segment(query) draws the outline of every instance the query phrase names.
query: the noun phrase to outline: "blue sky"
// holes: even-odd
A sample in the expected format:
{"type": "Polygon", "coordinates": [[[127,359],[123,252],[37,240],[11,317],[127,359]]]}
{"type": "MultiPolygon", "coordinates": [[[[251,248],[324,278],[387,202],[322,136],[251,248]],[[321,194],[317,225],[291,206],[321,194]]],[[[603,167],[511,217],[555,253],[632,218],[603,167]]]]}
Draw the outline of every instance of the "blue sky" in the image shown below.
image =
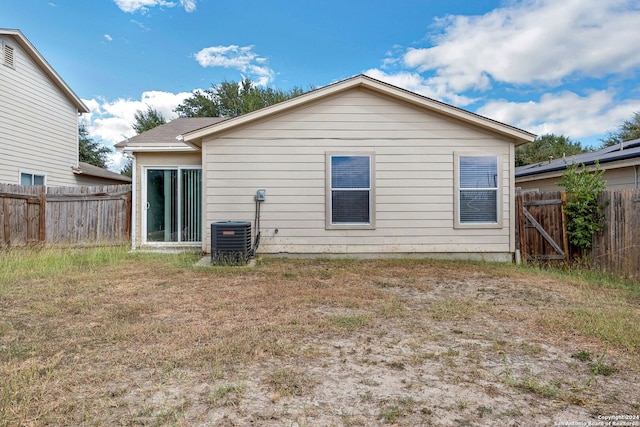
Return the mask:
{"type": "MultiPolygon", "coordinates": [[[[538,134],[550,133],[563,134],[586,145],[599,145],[599,140],[640,109],[640,0],[394,0],[326,0],[322,1],[248,0],[242,2],[207,0],[0,0],[0,28],[19,28],[92,111],[83,117],[93,138],[109,146],[135,134],[131,128],[135,112],[152,105],[170,119],[176,117],[172,110],[196,89],[205,89],[222,81],[248,77],[260,84],[281,89],[319,87],[361,73],[538,134]]],[[[117,169],[122,159],[114,154],[112,168],[117,169]]]]}

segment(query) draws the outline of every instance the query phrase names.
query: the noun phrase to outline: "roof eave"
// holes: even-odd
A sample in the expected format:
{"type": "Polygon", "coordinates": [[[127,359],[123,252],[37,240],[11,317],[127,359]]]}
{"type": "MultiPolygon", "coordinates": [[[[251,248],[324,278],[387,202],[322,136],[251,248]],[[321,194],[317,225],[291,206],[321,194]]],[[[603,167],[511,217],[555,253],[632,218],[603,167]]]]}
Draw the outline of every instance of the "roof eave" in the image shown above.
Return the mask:
{"type": "Polygon", "coordinates": [[[191,145],[177,146],[139,146],[119,145],[115,146],[117,152],[128,152],[132,153],[141,152],[195,152],[200,151],[200,147],[195,147],[191,145]]]}

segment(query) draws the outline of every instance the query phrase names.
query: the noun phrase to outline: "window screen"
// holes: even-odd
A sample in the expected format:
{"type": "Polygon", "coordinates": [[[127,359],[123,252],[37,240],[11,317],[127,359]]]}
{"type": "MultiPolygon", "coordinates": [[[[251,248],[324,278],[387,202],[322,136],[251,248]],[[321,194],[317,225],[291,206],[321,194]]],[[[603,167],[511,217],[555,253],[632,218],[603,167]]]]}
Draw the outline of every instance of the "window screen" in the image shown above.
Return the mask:
{"type": "Polygon", "coordinates": [[[331,156],[331,224],[368,224],[372,221],[370,215],[371,209],[371,163],[370,156],[331,156]]]}
{"type": "Polygon", "coordinates": [[[466,223],[497,223],[498,215],[497,197],[498,193],[498,164],[496,156],[459,156],[459,220],[461,224],[466,223]]]}

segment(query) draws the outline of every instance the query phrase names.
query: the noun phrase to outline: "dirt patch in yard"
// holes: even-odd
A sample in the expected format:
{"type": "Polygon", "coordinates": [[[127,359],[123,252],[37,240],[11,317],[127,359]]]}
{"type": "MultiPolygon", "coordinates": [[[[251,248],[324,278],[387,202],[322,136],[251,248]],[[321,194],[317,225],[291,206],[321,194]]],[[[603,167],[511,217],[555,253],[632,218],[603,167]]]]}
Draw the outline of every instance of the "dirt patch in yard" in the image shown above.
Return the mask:
{"type": "Polygon", "coordinates": [[[3,285],[0,327],[3,425],[58,425],[374,426],[379,425],[490,426],[593,425],[611,416],[631,416],[630,425],[640,425],[640,345],[634,336],[640,322],[640,307],[627,291],[594,286],[585,281],[509,266],[410,260],[343,261],[315,260],[261,260],[253,269],[195,268],[180,258],[137,255],[118,262],[70,272],[36,281],[15,279],[3,285]],[[615,335],[622,323],[631,333],[615,335]]]}

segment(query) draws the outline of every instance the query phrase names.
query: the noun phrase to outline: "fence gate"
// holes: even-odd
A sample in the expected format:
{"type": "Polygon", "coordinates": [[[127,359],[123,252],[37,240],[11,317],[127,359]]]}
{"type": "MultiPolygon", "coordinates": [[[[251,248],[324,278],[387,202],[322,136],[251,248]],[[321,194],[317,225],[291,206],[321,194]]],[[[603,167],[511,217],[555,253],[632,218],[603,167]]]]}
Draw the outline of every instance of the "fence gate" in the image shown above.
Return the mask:
{"type": "Polygon", "coordinates": [[[564,209],[566,195],[562,192],[529,192],[523,193],[518,187],[516,197],[516,203],[518,214],[518,241],[522,260],[525,264],[528,260],[569,260],[569,249],[566,227],[566,215],[564,209]]]}

